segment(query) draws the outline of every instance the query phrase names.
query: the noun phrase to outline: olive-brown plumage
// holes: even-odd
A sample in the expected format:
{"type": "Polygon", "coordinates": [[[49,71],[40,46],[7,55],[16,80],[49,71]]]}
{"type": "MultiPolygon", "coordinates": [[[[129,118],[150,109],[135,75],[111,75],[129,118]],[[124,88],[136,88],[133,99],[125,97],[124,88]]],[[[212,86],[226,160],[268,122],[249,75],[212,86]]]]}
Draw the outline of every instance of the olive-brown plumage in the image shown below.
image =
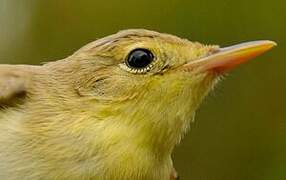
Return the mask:
{"type": "Polygon", "coordinates": [[[176,175],[171,158],[171,153],[187,130],[201,101],[218,80],[221,73],[250,58],[269,49],[273,46],[273,42],[263,41],[228,49],[222,49],[217,46],[208,46],[169,35],[141,29],[137,30],[126,30],[90,43],[65,59],[45,64],[41,66],[9,65],[0,65],[0,179],[84,179],[107,180],[165,180],[174,179],[176,175]]]}

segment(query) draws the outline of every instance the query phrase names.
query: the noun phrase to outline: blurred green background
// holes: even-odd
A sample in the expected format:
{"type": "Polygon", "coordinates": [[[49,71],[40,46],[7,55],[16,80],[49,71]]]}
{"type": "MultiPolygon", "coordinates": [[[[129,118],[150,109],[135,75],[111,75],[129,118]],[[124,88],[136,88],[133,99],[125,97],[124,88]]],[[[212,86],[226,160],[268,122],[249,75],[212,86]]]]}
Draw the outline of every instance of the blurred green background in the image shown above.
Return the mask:
{"type": "Polygon", "coordinates": [[[243,41],[261,39],[275,40],[280,45],[272,51],[240,67],[231,73],[206,100],[197,114],[196,122],[192,126],[191,131],[174,153],[175,165],[182,180],[286,180],[286,59],[286,0],[215,0],[150,0],[138,1],[130,0],[122,1],[110,0],[106,1],[86,0],[77,1],[67,0],[0,0],[0,63],[25,63],[34,64],[64,58],[83,45],[96,39],[127,28],[145,28],[173,34],[205,43],[216,44],[224,46],[243,41]]]}

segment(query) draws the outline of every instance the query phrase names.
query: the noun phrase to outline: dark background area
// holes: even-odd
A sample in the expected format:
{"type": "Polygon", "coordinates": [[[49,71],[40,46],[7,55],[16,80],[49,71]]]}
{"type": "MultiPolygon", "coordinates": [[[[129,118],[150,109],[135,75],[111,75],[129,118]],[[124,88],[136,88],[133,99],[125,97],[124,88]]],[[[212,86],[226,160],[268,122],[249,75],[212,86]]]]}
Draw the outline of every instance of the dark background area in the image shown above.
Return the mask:
{"type": "Polygon", "coordinates": [[[174,153],[175,166],[183,180],[279,180],[286,179],[286,120],[285,116],[286,98],[286,62],[285,58],[286,46],[286,0],[236,0],[156,0],[135,1],[131,0],[122,1],[116,0],[103,1],[89,0],[76,1],[68,0],[22,0],[0,0],[0,63],[19,64],[35,64],[64,58],[85,44],[96,39],[116,32],[123,29],[134,28],[144,28],[174,34],[194,41],[225,46],[248,40],[266,39],[275,40],[279,46],[266,54],[238,68],[229,75],[225,79],[205,101],[197,114],[196,121],[192,126],[191,131],[174,153]]]}

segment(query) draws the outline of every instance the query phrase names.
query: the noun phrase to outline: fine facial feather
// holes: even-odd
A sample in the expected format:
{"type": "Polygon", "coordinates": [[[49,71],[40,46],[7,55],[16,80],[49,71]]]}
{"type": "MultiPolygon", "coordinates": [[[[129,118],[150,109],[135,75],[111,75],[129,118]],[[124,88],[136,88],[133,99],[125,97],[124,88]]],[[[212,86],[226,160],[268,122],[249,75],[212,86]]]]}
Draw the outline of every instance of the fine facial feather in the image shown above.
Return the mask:
{"type": "Polygon", "coordinates": [[[4,65],[0,66],[0,84],[2,89],[0,102],[7,108],[0,110],[0,179],[19,179],[25,177],[29,179],[72,179],[121,180],[126,179],[147,180],[168,180],[176,176],[172,167],[171,154],[173,149],[187,129],[198,105],[213,84],[213,76],[204,74],[195,75],[187,71],[178,71],[177,67],[187,62],[212,53],[217,47],[207,46],[187,41],[174,36],[145,30],[127,30],[91,43],[81,49],[66,59],[49,63],[42,66],[26,66],[4,65]],[[137,48],[146,48],[154,53],[155,59],[152,68],[138,72],[129,69],[125,62],[129,52],[137,48]],[[11,104],[16,105],[12,108],[11,104]]]}
{"type": "Polygon", "coordinates": [[[172,167],[171,154],[173,149],[187,129],[197,107],[201,100],[212,86],[214,77],[206,74],[194,74],[190,72],[176,69],[181,65],[187,62],[213,53],[216,46],[205,46],[198,43],[193,43],[174,36],[145,30],[127,30],[91,43],[81,49],[68,58],[46,64],[42,66],[26,66],[4,65],[0,66],[0,84],[2,89],[0,102],[5,108],[0,111],[0,179],[17,179],[25,177],[29,179],[55,178],[62,179],[80,179],[117,180],[130,179],[145,180],[160,179],[165,180],[176,177],[172,167]],[[154,63],[151,68],[139,72],[131,70],[125,63],[126,58],[131,51],[137,48],[146,48],[153,52],[155,56],[154,63]]]}

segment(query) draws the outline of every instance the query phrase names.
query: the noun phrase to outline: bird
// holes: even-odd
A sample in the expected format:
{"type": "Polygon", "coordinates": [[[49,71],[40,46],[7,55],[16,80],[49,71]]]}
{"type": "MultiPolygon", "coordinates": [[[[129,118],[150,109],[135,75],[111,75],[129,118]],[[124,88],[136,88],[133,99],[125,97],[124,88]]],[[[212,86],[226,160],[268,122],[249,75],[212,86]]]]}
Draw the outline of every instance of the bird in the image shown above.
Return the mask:
{"type": "Polygon", "coordinates": [[[7,180],[25,179],[30,180],[54,179],[65,180],[174,180],[178,177],[172,161],[172,153],[174,149],[188,131],[194,119],[196,111],[203,100],[219,81],[223,75],[243,63],[269,50],[277,44],[273,41],[263,40],[246,42],[226,47],[221,47],[217,45],[208,45],[178,37],[174,35],[143,29],[127,29],[94,41],[84,46],[66,58],[38,65],[14,65],[4,64],[0,66],[0,179],[7,180]]]}

